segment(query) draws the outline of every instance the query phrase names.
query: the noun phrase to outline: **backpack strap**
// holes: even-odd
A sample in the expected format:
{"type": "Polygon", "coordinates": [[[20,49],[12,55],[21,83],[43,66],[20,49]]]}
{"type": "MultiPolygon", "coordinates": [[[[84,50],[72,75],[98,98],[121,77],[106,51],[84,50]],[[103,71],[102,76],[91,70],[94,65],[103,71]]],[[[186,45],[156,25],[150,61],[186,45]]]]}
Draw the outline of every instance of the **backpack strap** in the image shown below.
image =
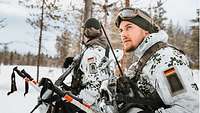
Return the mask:
{"type": "Polygon", "coordinates": [[[159,50],[162,48],[168,47],[169,45],[163,42],[158,42],[152,46],[147,50],[146,51],[143,55],[139,60],[137,64],[136,71],[137,69],[136,75],[140,75],[144,66],[145,66],[147,62],[150,58],[152,56],[159,50]]]}
{"type": "MultiPolygon", "coordinates": [[[[160,41],[160,42],[155,43],[155,44],[148,49],[146,51],[143,55],[139,60],[137,64],[136,69],[137,70],[136,75],[139,75],[142,73],[143,68],[146,64],[149,59],[159,50],[162,48],[170,47],[175,49],[180,52],[180,53],[185,54],[183,51],[173,46],[166,43],[160,41]]],[[[138,77],[140,76],[136,76],[138,77]]]]}
{"type": "MultiPolygon", "coordinates": [[[[147,62],[156,52],[162,48],[170,47],[174,48],[179,51],[180,51],[180,50],[172,46],[167,44],[167,43],[162,42],[158,42],[156,43],[148,49],[146,51],[143,55],[139,60],[136,66],[136,75],[132,80],[136,81],[135,82],[131,82],[132,88],[133,86],[135,90],[134,92],[138,90],[139,90],[136,85],[137,84],[133,84],[140,79],[140,74],[141,74],[143,69],[147,62]]],[[[154,110],[160,108],[158,107],[169,108],[170,106],[164,104],[162,100],[156,91],[153,93],[154,97],[153,95],[154,99],[153,97],[154,102],[150,102],[153,100],[150,98],[144,98],[151,103],[148,104],[153,108],[151,108],[154,112],[154,110]],[[156,103],[159,105],[154,104],[156,103]]],[[[142,100],[143,105],[147,104],[147,102],[144,102],[144,104],[142,100]]],[[[135,95],[137,96],[136,98],[140,97],[141,96],[135,95]]],[[[141,101],[140,98],[139,100],[141,101]]],[[[135,94],[137,94],[136,92],[135,94]]]]}
{"type": "Polygon", "coordinates": [[[109,57],[109,49],[110,51],[109,46],[106,47],[105,55],[108,59],[109,57]]]}

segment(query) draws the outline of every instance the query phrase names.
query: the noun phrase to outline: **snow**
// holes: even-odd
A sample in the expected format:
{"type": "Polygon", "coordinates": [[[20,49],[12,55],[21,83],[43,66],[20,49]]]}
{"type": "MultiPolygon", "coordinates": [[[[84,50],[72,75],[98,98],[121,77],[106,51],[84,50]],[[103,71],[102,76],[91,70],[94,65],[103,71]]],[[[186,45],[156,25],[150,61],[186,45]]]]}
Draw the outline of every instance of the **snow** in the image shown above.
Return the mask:
{"type": "Polygon", "coordinates": [[[200,70],[193,70],[193,74],[195,83],[197,83],[198,88],[200,88],[200,76],[199,78],[200,74],[200,70]]]}
{"type": "MultiPolygon", "coordinates": [[[[7,92],[11,91],[10,90],[10,80],[12,72],[12,69],[17,65],[2,65],[1,63],[0,68],[0,113],[30,113],[30,111],[34,108],[37,103],[37,98],[39,94],[38,92],[34,90],[34,88],[30,86],[29,92],[24,98],[24,82],[21,78],[16,75],[16,82],[18,90],[12,94],[8,96],[7,97],[7,92]]],[[[45,67],[41,67],[40,70],[40,78],[42,77],[46,77],[50,78],[53,82],[62,74],[62,69],[60,68],[45,67]]],[[[25,69],[25,71],[29,73],[32,77],[36,78],[36,66],[18,66],[19,71],[20,70],[25,69]]],[[[198,85],[199,86],[200,86],[199,77],[199,70],[194,70],[194,79],[198,85]]],[[[39,111],[37,110],[33,113],[39,113],[39,111]]],[[[67,80],[70,80],[70,77],[68,77],[67,80]]]]}
{"type": "MultiPolygon", "coordinates": [[[[12,66],[2,65],[0,67],[0,113],[28,113],[34,108],[37,103],[37,98],[39,94],[34,88],[30,86],[29,88],[29,92],[24,98],[24,83],[23,79],[16,75],[16,82],[18,90],[19,91],[14,92],[14,93],[7,96],[7,92],[11,91],[10,90],[10,80],[12,72],[12,69],[16,66],[12,66]]],[[[45,67],[41,67],[40,70],[40,75],[43,75],[40,77],[47,77],[53,80],[54,82],[62,73],[62,69],[58,68],[45,67]]],[[[18,69],[22,70],[23,69],[35,78],[36,78],[36,66],[18,66],[18,69]]],[[[39,111],[37,110],[33,113],[39,113],[39,111]]]]}

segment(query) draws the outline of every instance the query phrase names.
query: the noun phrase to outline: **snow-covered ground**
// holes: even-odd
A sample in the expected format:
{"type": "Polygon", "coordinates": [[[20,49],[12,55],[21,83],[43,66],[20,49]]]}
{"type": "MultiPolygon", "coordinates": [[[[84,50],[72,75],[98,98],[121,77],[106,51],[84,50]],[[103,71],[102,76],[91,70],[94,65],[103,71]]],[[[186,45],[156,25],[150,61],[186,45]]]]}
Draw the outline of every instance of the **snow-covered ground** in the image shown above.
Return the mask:
{"type": "MultiPolygon", "coordinates": [[[[0,113],[30,113],[30,111],[34,108],[37,103],[37,98],[39,94],[34,88],[30,86],[29,88],[29,92],[24,98],[24,82],[22,78],[20,78],[16,73],[16,82],[18,90],[12,94],[8,96],[7,97],[7,92],[11,91],[10,90],[11,84],[11,80],[10,80],[12,72],[12,69],[16,66],[12,66],[0,65],[0,113]]],[[[62,73],[62,69],[58,68],[45,67],[41,67],[40,70],[40,77],[46,77],[51,78],[54,82],[62,73]]],[[[36,79],[36,67],[30,66],[18,66],[18,69],[22,70],[23,69],[31,75],[36,79]]],[[[33,113],[39,113],[39,111],[37,110],[33,113]]]]}
{"type": "Polygon", "coordinates": [[[193,70],[193,74],[195,83],[197,83],[198,88],[200,88],[200,70],[193,70]]]}
{"type": "MultiPolygon", "coordinates": [[[[24,97],[23,92],[24,94],[24,82],[21,78],[16,75],[16,81],[18,90],[19,91],[15,92],[9,96],[7,96],[7,92],[11,91],[10,90],[10,80],[12,72],[12,69],[16,66],[14,65],[8,66],[4,65],[0,65],[0,113],[30,113],[30,112],[34,107],[37,103],[37,98],[39,94],[40,93],[36,92],[30,85],[29,93],[24,97]]],[[[50,78],[53,82],[62,74],[62,69],[60,68],[42,67],[40,69],[40,78],[42,77],[46,77],[50,78]]],[[[36,66],[18,66],[18,69],[22,70],[23,69],[31,75],[36,79],[36,66]]],[[[199,77],[199,70],[194,70],[194,78],[199,87],[200,86],[199,77]]],[[[33,113],[39,113],[39,111],[37,110],[33,113]]],[[[69,80],[70,78],[66,79],[69,80]]]]}

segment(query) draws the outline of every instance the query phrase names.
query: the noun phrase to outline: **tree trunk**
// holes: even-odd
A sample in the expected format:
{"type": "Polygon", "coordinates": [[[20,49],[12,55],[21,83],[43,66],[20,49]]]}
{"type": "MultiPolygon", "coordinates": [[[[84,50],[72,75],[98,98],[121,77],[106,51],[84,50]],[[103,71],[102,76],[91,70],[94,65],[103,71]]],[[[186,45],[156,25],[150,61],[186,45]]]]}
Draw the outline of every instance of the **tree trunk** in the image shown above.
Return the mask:
{"type": "Polygon", "coordinates": [[[41,45],[42,38],[43,24],[44,8],[44,4],[45,0],[42,1],[42,5],[41,9],[42,7],[41,19],[40,24],[40,28],[39,41],[38,53],[37,62],[37,83],[39,80],[39,73],[40,59],[41,45]]]}
{"type": "Polygon", "coordinates": [[[88,18],[92,17],[92,1],[94,0],[83,0],[85,1],[85,5],[84,18],[83,22],[85,22],[88,18]]]}
{"type": "MultiPolygon", "coordinates": [[[[85,23],[88,18],[92,17],[92,4],[93,0],[84,0],[85,2],[85,7],[84,12],[83,23],[85,23]]],[[[80,42],[85,42],[84,36],[82,36],[82,38],[80,42]]]]}

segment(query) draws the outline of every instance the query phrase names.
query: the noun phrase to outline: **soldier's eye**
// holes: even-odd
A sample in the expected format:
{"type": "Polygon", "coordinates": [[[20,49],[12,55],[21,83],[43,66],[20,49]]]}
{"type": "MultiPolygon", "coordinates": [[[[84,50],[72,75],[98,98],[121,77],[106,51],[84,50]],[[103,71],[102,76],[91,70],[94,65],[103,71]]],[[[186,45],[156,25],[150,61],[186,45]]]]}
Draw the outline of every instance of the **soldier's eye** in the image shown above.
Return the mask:
{"type": "Polygon", "coordinates": [[[123,30],[121,29],[119,29],[120,34],[123,30]]]}
{"type": "Polygon", "coordinates": [[[126,26],[126,30],[128,30],[133,27],[131,25],[127,25],[129,26],[126,26]]]}

